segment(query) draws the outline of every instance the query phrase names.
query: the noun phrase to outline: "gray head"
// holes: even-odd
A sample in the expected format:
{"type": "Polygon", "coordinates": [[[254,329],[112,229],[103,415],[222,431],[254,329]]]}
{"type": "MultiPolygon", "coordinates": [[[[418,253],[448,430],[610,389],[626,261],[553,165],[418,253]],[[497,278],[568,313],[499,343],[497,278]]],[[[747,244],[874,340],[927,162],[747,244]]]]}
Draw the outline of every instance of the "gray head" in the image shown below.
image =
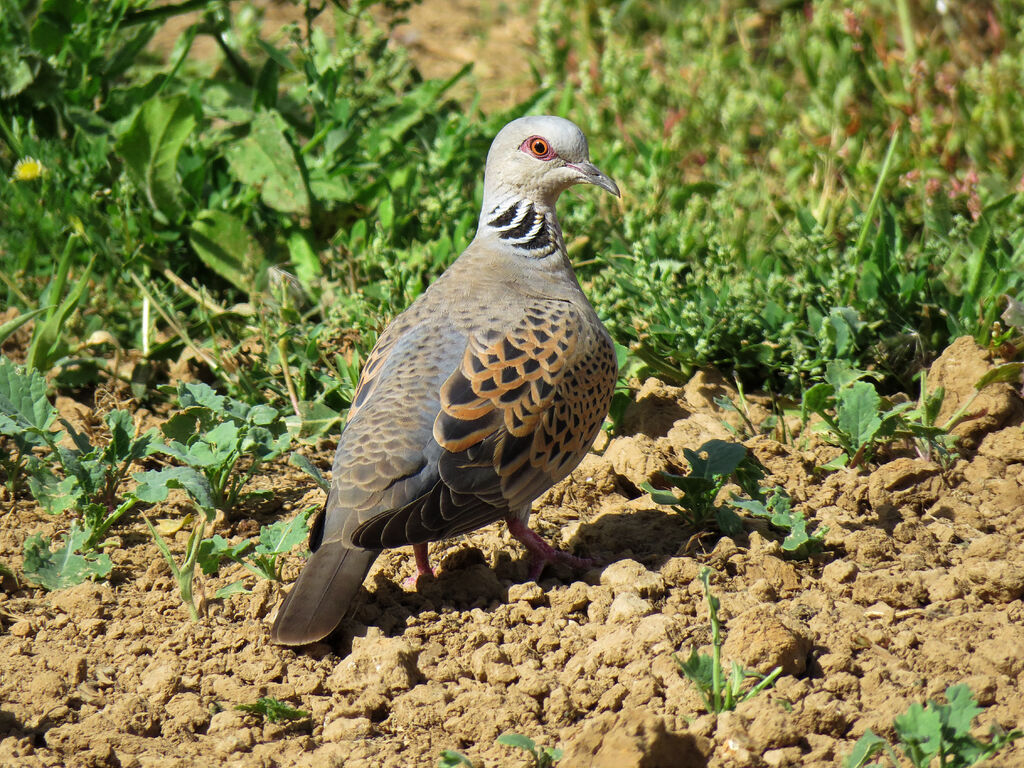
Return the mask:
{"type": "Polygon", "coordinates": [[[587,140],[581,129],[571,121],[555,116],[528,116],[511,121],[496,136],[488,152],[485,175],[484,208],[510,198],[528,200],[552,207],[560,193],[572,185],[583,183],[596,185],[617,196],[619,191],[615,183],[590,162],[587,140]]]}

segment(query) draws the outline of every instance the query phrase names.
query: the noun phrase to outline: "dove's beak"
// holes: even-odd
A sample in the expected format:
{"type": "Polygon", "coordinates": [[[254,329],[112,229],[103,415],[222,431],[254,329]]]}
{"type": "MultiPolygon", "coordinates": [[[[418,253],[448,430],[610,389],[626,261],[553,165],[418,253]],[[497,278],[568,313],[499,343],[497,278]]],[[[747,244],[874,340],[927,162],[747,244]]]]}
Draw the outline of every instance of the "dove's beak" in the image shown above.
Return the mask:
{"type": "Polygon", "coordinates": [[[590,162],[580,162],[567,164],[579,171],[580,175],[579,182],[593,184],[611,193],[617,197],[621,197],[620,192],[615,182],[590,162]]]}

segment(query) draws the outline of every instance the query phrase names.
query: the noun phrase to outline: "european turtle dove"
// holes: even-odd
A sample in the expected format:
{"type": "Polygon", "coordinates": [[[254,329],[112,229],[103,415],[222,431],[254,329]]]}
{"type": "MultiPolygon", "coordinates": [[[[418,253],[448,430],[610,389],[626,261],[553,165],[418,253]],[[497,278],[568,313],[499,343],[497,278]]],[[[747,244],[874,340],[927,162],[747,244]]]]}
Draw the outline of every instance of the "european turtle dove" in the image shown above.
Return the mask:
{"type": "Polygon", "coordinates": [[[551,115],[514,119],[497,134],[487,155],[482,209],[475,238],[450,268],[384,330],[364,367],[334,461],[331,491],[309,539],[313,554],[280,608],[270,636],[278,644],[301,645],[322,639],[338,626],[380,550],[412,544],[419,574],[430,572],[426,543],[468,532],[504,518],[511,532],[532,554],[531,578],[536,578],[545,564],[559,559],[581,567],[587,562],[553,549],[526,525],[533,500],[575,468],[593,443],[609,407],[617,375],[614,344],[579,286],[568,257],[554,207],[560,192],[577,183],[595,184],[618,197],[617,185],[590,162],[586,137],[574,123],[551,115]]]}

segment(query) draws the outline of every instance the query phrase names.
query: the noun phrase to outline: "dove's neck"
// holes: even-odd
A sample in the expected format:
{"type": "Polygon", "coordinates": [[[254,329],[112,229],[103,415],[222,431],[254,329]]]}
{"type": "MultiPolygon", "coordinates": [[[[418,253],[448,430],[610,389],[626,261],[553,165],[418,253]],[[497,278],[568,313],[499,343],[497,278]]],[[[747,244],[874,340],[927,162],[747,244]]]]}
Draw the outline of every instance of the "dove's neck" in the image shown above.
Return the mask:
{"type": "Polygon", "coordinates": [[[541,259],[557,254],[565,255],[565,247],[560,226],[553,205],[510,196],[502,199],[486,200],[481,212],[478,234],[496,238],[501,245],[511,248],[530,258],[541,259]]]}

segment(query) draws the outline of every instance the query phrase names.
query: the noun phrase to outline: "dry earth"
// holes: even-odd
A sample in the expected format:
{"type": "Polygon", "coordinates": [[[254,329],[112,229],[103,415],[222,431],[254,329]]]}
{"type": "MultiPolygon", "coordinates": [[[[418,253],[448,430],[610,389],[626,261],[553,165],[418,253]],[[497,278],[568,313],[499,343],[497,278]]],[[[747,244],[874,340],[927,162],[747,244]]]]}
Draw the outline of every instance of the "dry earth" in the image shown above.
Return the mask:
{"type": "MultiPolygon", "coordinates": [[[[682,450],[714,437],[730,438],[713,398],[731,391],[718,375],[704,371],[682,390],[647,380],[617,437],[538,502],[532,525],[548,537],[600,563],[586,574],[550,568],[539,583],[525,583],[523,554],[501,525],[431,547],[440,575],[412,591],[399,585],[414,569],[407,551],[388,552],[378,560],[355,616],[331,642],[298,651],[271,646],[266,637],[283,585],[252,581],[253,593],[209,602],[207,617],[190,623],[160,557],[138,517],[121,529],[112,580],[50,593],[5,581],[0,601],[0,766],[434,766],[443,748],[461,749],[479,766],[527,766],[524,753],[493,743],[498,734],[512,730],[566,750],[559,768],[668,768],[672,766],[836,766],[867,727],[890,737],[893,715],[957,682],[967,682],[987,709],[979,720],[1009,729],[1024,727],[1024,440],[1022,399],[1009,385],[994,385],[971,410],[982,415],[961,425],[961,456],[948,470],[897,450],[869,472],[815,472],[832,450],[813,441],[786,445],[761,436],[746,442],[810,519],[829,528],[825,553],[810,562],[783,558],[776,533],[749,519],[742,537],[695,543],[674,513],[654,506],[636,487],[659,470],[683,468],[682,450]],[[765,671],[779,663],[786,671],[774,688],[719,719],[704,713],[695,688],[679,674],[670,654],[694,646],[709,650],[710,632],[698,572],[705,563],[714,569],[713,589],[722,599],[726,657],[765,671]],[[270,695],[313,714],[296,724],[269,724],[232,708],[270,695]]],[[[282,461],[262,475],[276,497],[238,517],[226,534],[250,536],[260,524],[322,501],[322,493],[282,461]]],[[[928,381],[948,391],[946,411],[951,412],[990,363],[970,339],[961,339],[935,363],[928,381]]],[[[67,521],[49,518],[25,498],[1,518],[0,561],[18,568],[24,539],[34,531],[57,532],[67,521]]],[[[992,765],[1024,766],[1024,744],[1003,753],[992,765]]],[[[243,574],[230,568],[204,584],[207,595],[243,574]]],[[[62,398],[63,412],[88,421],[92,409],[62,398]]],[[[308,454],[326,469],[334,446],[324,443],[308,454]]],[[[150,510],[158,518],[182,514],[173,506],[150,510]]],[[[289,583],[301,561],[295,555],[284,570],[289,583]]]]}

